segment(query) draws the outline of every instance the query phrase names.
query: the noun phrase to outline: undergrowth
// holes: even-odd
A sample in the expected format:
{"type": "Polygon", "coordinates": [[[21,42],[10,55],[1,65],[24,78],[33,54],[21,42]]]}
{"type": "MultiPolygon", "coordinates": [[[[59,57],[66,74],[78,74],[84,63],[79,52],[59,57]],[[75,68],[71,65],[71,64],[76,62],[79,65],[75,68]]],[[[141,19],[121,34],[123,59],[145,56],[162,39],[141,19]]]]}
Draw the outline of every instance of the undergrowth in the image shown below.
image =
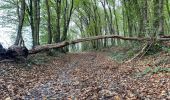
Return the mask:
{"type": "Polygon", "coordinates": [[[155,44],[154,44],[149,47],[148,48],[148,49],[145,55],[151,55],[155,54],[164,50],[164,48],[163,50],[164,46],[158,43],[157,43],[155,44]]]}
{"type": "Polygon", "coordinates": [[[28,58],[26,62],[26,67],[27,67],[31,68],[33,64],[34,65],[40,65],[47,64],[54,58],[51,56],[49,56],[45,53],[38,53],[40,54],[36,54],[28,58]]]}
{"type": "Polygon", "coordinates": [[[153,74],[157,74],[163,72],[165,73],[170,72],[170,68],[166,68],[158,66],[153,68],[149,67],[146,67],[145,70],[140,73],[137,74],[137,77],[142,77],[148,74],[152,75],[153,74]]]}
{"type": "Polygon", "coordinates": [[[124,48],[120,50],[118,49],[119,50],[114,50],[110,52],[109,56],[113,59],[117,61],[121,61],[120,62],[127,60],[131,58],[137,53],[141,50],[141,45],[143,44],[137,43],[132,43],[128,45],[125,45],[123,44],[117,48],[124,48]]]}
{"type": "MultiPolygon", "coordinates": [[[[136,42],[132,42],[132,43],[127,44],[129,45],[124,45],[124,44],[118,47],[122,48],[124,49],[118,50],[114,50],[110,52],[109,56],[113,59],[119,61],[125,61],[131,58],[141,51],[144,45],[140,43],[136,42]]],[[[170,53],[170,48],[166,46],[159,44],[161,43],[156,43],[156,44],[149,46],[148,46],[146,51],[143,56],[153,55],[158,54],[162,51],[167,52],[165,53],[170,53]]]]}

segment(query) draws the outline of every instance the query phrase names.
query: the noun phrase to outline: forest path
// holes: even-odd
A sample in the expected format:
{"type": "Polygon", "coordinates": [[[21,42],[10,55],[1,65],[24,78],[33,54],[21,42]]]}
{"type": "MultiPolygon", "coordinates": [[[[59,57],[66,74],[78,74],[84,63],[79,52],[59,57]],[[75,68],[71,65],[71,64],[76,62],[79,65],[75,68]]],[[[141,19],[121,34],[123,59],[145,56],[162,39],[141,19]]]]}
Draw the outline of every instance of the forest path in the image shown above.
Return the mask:
{"type": "MultiPolygon", "coordinates": [[[[99,100],[97,99],[106,100],[113,100],[113,99],[117,100],[130,99],[130,100],[135,99],[135,100],[139,99],[157,99],[170,98],[170,77],[169,73],[161,73],[152,75],[148,75],[141,77],[137,77],[137,74],[145,69],[149,60],[155,58],[147,58],[140,61],[124,64],[117,63],[117,62],[110,58],[106,52],[83,52],[81,53],[69,53],[63,56],[57,57],[53,57],[50,61],[43,64],[36,64],[32,65],[31,69],[26,69],[23,65],[8,63],[1,63],[0,72],[1,76],[0,77],[0,98],[4,98],[2,100],[6,98],[17,99],[21,98],[25,100],[29,100],[33,98],[37,100],[62,100],[60,99],[67,100],[99,100]]],[[[49,58],[48,55],[45,59],[49,58]]],[[[29,58],[33,59],[32,57],[29,58]]]]}

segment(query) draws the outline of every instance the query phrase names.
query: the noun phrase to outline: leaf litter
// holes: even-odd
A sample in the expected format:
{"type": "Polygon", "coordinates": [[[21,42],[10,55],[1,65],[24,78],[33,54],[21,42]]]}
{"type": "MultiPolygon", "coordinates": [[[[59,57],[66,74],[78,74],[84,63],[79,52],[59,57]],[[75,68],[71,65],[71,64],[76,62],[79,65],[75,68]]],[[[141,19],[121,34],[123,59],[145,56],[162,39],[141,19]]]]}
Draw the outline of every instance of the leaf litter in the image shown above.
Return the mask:
{"type": "MultiPolygon", "coordinates": [[[[149,67],[152,69],[156,68],[155,64],[159,63],[159,67],[169,68],[169,63],[164,64],[160,63],[163,57],[168,59],[168,55],[163,55],[155,57],[151,56],[144,57],[140,60],[134,62],[126,63],[119,63],[111,58],[104,52],[84,52],[80,53],[70,53],[57,57],[46,57],[50,60],[45,63],[41,64],[38,63],[29,65],[31,68],[25,68],[26,64],[8,63],[0,63],[0,100],[54,100],[154,100],[170,100],[170,72],[160,72],[151,74],[149,71],[138,78],[139,74],[145,72],[143,71],[149,67]]],[[[29,58],[34,58],[33,56],[29,58]]]]}

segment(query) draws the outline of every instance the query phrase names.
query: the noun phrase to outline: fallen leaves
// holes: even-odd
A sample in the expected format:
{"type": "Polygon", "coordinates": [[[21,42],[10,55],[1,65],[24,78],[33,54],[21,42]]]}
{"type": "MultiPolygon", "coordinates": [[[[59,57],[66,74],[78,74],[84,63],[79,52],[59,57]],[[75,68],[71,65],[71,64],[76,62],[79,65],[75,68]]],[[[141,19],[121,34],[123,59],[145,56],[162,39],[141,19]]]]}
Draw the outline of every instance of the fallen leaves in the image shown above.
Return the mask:
{"type": "MultiPolygon", "coordinates": [[[[29,70],[22,66],[14,63],[1,63],[0,70],[0,96],[3,100],[24,99],[40,99],[45,100],[52,99],[83,100],[88,100],[86,99],[96,100],[100,99],[105,100],[130,100],[153,99],[170,99],[170,73],[162,73],[150,74],[146,73],[146,75],[142,77],[136,77],[135,74],[143,71],[148,67],[147,63],[151,64],[153,60],[150,58],[148,59],[144,59],[140,61],[126,64],[120,64],[114,61],[104,54],[100,53],[89,52],[91,53],[75,53],[64,55],[60,57],[52,57],[51,62],[48,56],[49,62],[45,64],[37,64],[33,65],[29,70]]],[[[164,65],[163,67],[168,67],[168,65],[164,65]]],[[[156,59],[155,56],[153,59],[156,59]]],[[[151,66],[152,68],[155,66],[151,66]]]]}

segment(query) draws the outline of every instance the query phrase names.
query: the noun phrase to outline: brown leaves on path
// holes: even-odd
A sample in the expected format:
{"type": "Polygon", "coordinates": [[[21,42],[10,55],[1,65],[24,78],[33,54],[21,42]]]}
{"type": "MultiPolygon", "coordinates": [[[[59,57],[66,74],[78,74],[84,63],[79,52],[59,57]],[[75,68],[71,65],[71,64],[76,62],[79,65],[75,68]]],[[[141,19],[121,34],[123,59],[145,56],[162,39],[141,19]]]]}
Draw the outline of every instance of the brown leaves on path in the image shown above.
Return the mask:
{"type": "MultiPolygon", "coordinates": [[[[38,100],[41,99],[46,100],[50,99],[54,100],[58,99],[75,100],[99,100],[97,99],[106,100],[121,100],[128,99],[126,100],[157,99],[170,99],[170,73],[161,73],[150,75],[148,74],[142,77],[137,77],[137,73],[141,73],[147,66],[147,63],[152,63],[152,61],[147,58],[142,59],[141,61],[124,64],[120,64],[108,57],[106,53],[102,52],[83,52],[81,53],[72,53],[68,54],[58,57],[49,57],[47,58],[52,59],[44,64],[35,64],[29,69],[27,69],[21,64],[22,67],[18,67],[19,65],[15,63],[1,63],[0,70],[0,97],[3,100],[25,99],[30,100],[34,98],[38,100]]],[[[167,68],[168,66],[163,65],[167,68]]]]}

